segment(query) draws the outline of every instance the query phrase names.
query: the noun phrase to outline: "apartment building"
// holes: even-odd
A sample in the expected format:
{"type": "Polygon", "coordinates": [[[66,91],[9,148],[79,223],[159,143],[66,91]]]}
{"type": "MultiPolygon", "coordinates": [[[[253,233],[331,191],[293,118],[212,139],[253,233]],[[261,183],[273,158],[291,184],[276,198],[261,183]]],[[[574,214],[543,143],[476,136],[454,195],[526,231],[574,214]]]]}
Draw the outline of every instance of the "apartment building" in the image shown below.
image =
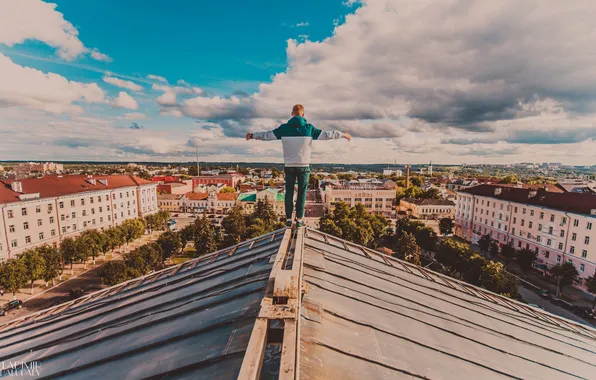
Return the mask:
{"type": "Polygon", "coordinates": [[[236,193],[218,193],[214,192],[208,193],[199,193],[189,192],[180,199],[181,205],[181,209],[185,212],[202,213],[204,212],[218,214],[224,214],[235,205],[238,194],[236,193]]]}
{"type": "Polygon", "coordinates": [[[455,203],[449,200],[401,198],[399,205],[399,210],[404,213],[415,218],[422,219],[430,219],[453,218],[455,209],[455,203]]]}
{"type": "Polygon", "coordinates": [[[87,229],[104,229],[121,223],[125,220],[151,214],[158,210],[157,203],[156,184],[133,176],[65,176],[56,175],[20,180],[0,180],[0,260],[10,258],[14,255],[41,244],[59,244],[61,238],[76,235],[87,229]]]}
{"type": "Polygon", "coordinates": [[[184,195],[176,194],[158,194],[157,196],[159,209],[170,212],[183,212],[183,202],[181,201],[184,195]]]}
{"type": "Polygon", "coordinates": [[[334,185],[328,184],[322,193],[323,201],[327,210],[332,210],[335,203],[342,201],[348,204],[351,208],[360,203],[365,205],[367,211],[376,213],[388,217],[395,217],[395,208],[394,204],[396,193],[394,188],[388,188],[384,186],[360,185],[334,185]]]}
{"type": "Polygon", "coordinates": [[[193,189],[201,185],[207,185],[222,184],[226,186],[233,187],[235,188],[238,183],[242,181],[244,177],[243,175],[234,173],[235,174],[223,174],[212,176],[201,176],[193,177],[192,182],[192,187],[193,189]]]}
{"type": "Polygon", "coordinates": [[[253,212],[255,204],[260,200],[267,199],[276,215],[281,216],[285,216],[285,193],[284,193],[272,188],[268,188],[261,191],[250,191],[241,193],[238,198],[238,202],[243,208],[244,212],[248,214],[253,212]]]}
{"type": "Polygon", "coordinates": [[[550,267],[559,263],[570,262],[576,267],[582,280],[577,285],[582,288],[584,279],[596,273],[596,195],[577,193],[557,193],[539,189],[508,187],[496,185],[482,185],[459,191],[455,217],[455,235],[476,244],[482,235],[488,234],[502,245],[511,242],[516,249],[526,248],[534,250],[538,253],[537,266],[545,268],[550,267]]]}

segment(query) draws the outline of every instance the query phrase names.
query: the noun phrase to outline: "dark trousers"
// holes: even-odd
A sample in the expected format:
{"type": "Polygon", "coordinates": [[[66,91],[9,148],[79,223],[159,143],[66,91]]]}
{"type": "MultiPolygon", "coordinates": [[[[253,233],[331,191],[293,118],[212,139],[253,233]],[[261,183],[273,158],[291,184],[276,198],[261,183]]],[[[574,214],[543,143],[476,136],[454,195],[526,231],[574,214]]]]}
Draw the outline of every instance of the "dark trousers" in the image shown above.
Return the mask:
{"type": "Polygon", "coordinates": [[[298,184],[298,190],[296,204],[296,217],[301,220],[304,216],[306,197],[309,181],[310,171],[310,167],[285,167],[285,210],[287,219],[291,220],[294,206],[293,202],[294,192],[294,186],[297,180],[298,184]]]}

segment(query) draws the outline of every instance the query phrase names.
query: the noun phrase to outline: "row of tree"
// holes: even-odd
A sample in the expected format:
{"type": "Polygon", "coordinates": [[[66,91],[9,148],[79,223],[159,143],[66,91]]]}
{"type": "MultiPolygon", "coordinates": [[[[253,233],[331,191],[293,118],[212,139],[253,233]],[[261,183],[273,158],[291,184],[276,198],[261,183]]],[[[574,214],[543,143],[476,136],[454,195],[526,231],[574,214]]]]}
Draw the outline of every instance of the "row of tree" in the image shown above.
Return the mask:
{"type": "Polygon", "coordinates": [[[128,219],[119,225],[105,230],[87,230],[74,237],[66,237],[61,242],[59,248],[45,244],[25,251],[17,257],[0,264],[0,286],[6,291],[11,292],[15,297],[18,290],[30,283],[32,295],[34,290],[34,282],[38,280],[44,280],[46,285],[57,277],[61,280],[66,265],[70,264],[71,276],[73,272],[73,266],[75,262],[84,263],[85,270],[90,256],[95,266],[96,257],[101,254],[106,255],[122,245],[130,242],[143,235],[146,229],[163,229],[167,228],[168,213],[161,211],[155,214],[136,219],[128,219]]]}

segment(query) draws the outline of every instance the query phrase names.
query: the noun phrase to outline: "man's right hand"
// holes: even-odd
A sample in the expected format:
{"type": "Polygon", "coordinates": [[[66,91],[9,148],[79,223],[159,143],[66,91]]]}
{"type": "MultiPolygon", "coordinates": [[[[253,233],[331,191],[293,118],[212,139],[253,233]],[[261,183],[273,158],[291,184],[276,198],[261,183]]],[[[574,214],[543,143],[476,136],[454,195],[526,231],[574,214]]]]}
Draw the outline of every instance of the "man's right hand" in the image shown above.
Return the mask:
{"type": "Polygon", "coordinates": [[[351,136],[348,132],[345,132],[343,137],[347,139],[349,141],[351,141],[352,137],[351,136]]]}
{"type": "Polygon", "coordinates": [[[253,136],[253,134],[249,132],[246,134],[246,140],[250,140],[253,136]]]}

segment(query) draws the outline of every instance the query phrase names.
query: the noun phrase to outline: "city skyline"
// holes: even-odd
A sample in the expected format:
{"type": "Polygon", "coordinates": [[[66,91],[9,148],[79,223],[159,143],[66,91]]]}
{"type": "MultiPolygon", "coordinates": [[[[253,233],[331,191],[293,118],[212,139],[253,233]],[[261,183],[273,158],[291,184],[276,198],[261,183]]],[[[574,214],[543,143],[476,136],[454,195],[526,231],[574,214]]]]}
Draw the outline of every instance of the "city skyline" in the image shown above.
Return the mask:
{"type": "Polygon", "coordinates": [[[338,142],[313,147],[313,163],[378,164],[434,162],[438,165],[537,162],[561,162],[568,165],[592,165],[596,158],[595,59],[590,53],[594,38],[592,20],[596,14],[596,4],[579,0],[572,5],[553,1],[529,1],[521,5],[513,1],[460,1],[340,0],[321,3],[311,0],[297,6],[269,3],[196,4],[189,1],[157,6],[135,0],[121,4],[114,1],[88,2],[23,0],[18,2],[0,1],[0,158],[5,160],[70,161],[192,162],[197,146],[206,162],[281,162],[281,144],[243,141],[245,132],[272,129],[287,119],[293,103],[305,104],[307,119],[319,128],[347,130],[355,137],[348,147],[338,142]]]}

